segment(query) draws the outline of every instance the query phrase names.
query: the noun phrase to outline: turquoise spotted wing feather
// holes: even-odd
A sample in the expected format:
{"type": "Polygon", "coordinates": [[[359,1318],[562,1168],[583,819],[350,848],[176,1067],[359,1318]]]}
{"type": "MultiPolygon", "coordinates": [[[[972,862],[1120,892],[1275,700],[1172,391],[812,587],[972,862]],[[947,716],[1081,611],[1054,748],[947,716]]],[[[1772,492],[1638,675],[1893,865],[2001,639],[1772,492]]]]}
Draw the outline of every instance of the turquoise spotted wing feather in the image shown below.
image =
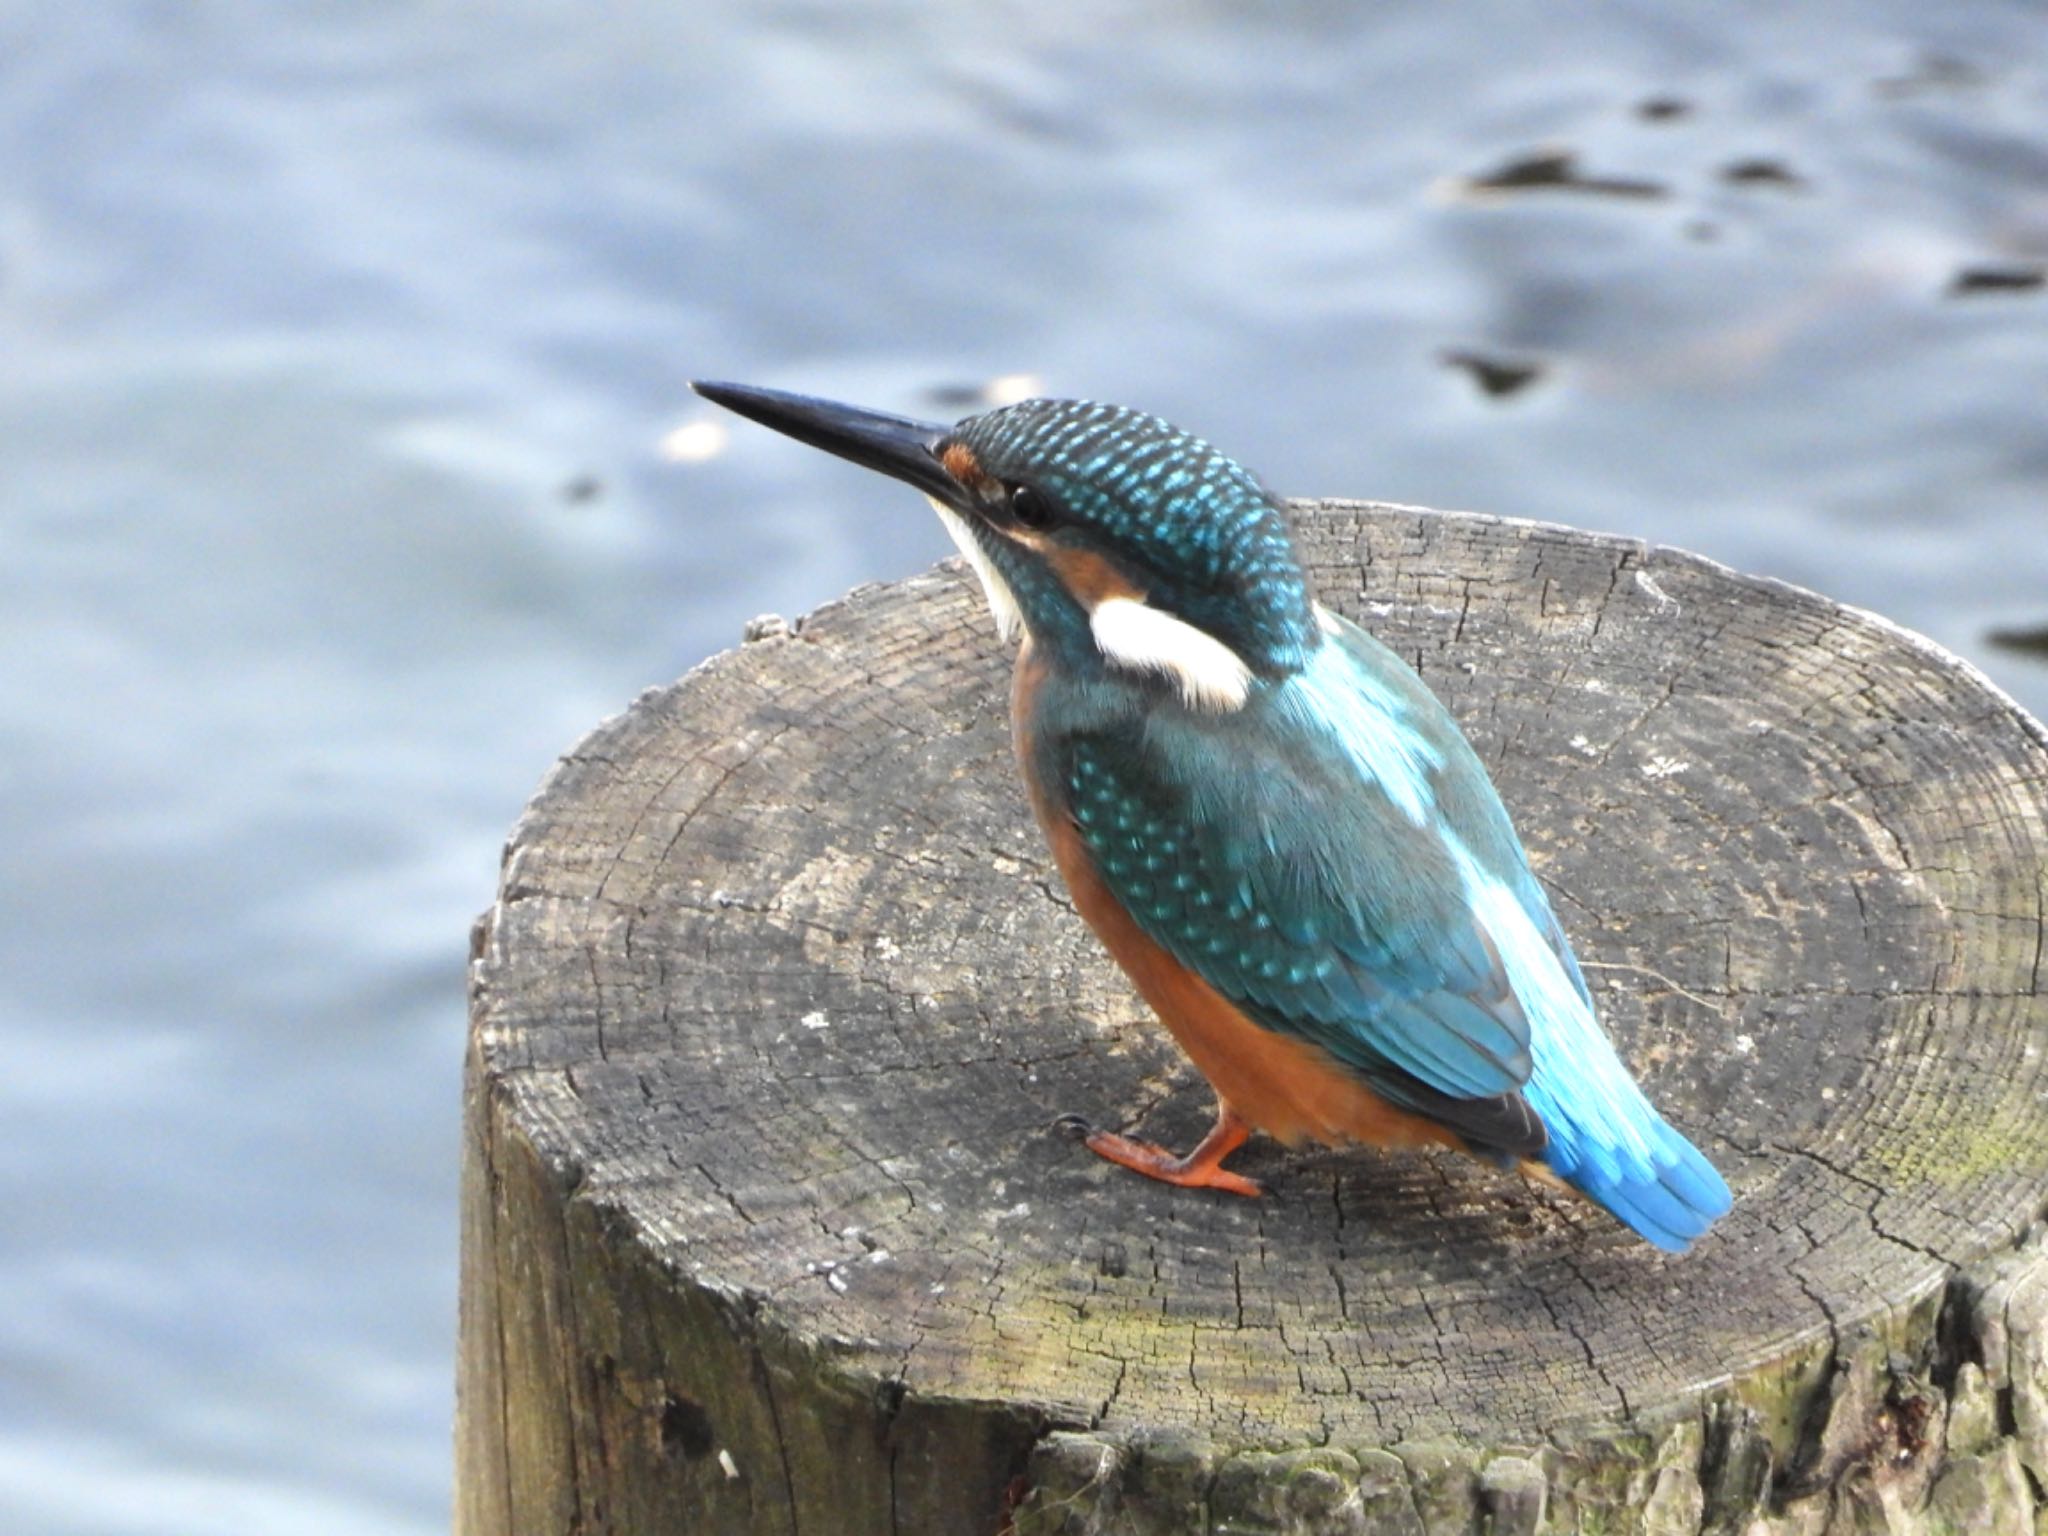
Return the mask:
{"type": "Polygon", "coordinates": [[[1138,721],[1101,721],[1038,733],[1041,780],[1055,782],[1104,882],[1149,936],[1264,1026],[1314,1043],[1357,1071],[1382,1095],[1458,1131],[1476,1150],[1541,1159],[1660,1246],[1680,1249],[1728,1205],[1727,1189],[1709,1163],[1650,1107],[1598,1027],[1583,977],[1487,775],[1449,715],[1405,665],[1356,627],[1332,620],[1329,645],[1296,679],[1256,693],[1228,736],[1187,715],[1155,711],[1138,721]]]}
{"type": "MultiPolygon", "coordinates": [[[[1254,760],[1197,723],[1154,716],[1142,732],[1077,733],[1066,740],[1056,764],[1070,813],[1109,888],[1151,937],[1264,1026],[1309,1040],[1357,1070],[1385,1097],[1439,1119],[1484,1149],[1527,1155],[1541,1149],[1545,1134],[1518,1092],[1532,1073],[1530,1023],[1461,888],[1458,869],[1428,828],[1416,825],[1386,791],[1363,781],[1340,740],[1296,732],[1259,733],[1277,746],[1271,760],[1254,760]]],[[[1442,757],[1470,752],[1456,737],[1425,744],[1442,757]]],[[[1283,709],[1278,699],[1261,699],[1252,708],[1283,709]]]]}

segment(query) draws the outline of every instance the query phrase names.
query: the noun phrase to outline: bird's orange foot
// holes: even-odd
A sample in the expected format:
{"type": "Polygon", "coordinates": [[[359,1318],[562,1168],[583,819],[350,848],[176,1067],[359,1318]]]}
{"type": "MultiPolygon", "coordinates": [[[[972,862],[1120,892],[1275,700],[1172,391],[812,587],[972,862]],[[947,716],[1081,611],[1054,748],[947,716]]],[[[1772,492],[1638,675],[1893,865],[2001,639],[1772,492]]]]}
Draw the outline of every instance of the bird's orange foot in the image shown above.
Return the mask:
{"type": "Polygon", "coordinates": [[[1247,1140],[1251,1128],[1226,1107],[1219,1110],[1218,1120],[1199,1145],[1186,1156],[1177,1156],[1162,1146],[1093,1128],[1074,1116],[1063,1117],[1062,1123],[1083,1132],[1084,1144],[1099,1156],[1157,1180],[1182,1187],[1216,1189],[1246,1197],[1260,1197],[1266,1192],[1260,1182],[1222,1168],[1221,1163],[1247,1140]]]}

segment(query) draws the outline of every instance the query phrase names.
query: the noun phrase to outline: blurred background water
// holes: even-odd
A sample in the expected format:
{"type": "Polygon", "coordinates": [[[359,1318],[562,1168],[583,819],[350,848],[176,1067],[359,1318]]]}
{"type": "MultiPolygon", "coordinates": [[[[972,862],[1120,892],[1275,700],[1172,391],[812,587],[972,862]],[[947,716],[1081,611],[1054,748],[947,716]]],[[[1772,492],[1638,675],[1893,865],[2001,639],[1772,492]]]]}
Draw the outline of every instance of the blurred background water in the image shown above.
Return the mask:
{"type": "Polygon", "coordinates": [[[1961,651],[2037,712],[2048,711],[2048,662],[2023,642],[2048,622],[2048,14],[2034,4],[1684,5],[1025,3],[616,3],[0,2],[0,1528],[27,1533],[430,1532],[448,1519],[462,964],[468,919],[491,898],[499,840],[554,755],[602,716],[730,642],[751,613],[798,611],[946,552],[930,515],[900,488],[714,414],[684,391],[691,375],[739,378],[940,417],[1022,384],[1142,405],[1211,436],[1288,493],[1362,495],[1544,518],[1674,542],[1883,611],[1961,651]]]}

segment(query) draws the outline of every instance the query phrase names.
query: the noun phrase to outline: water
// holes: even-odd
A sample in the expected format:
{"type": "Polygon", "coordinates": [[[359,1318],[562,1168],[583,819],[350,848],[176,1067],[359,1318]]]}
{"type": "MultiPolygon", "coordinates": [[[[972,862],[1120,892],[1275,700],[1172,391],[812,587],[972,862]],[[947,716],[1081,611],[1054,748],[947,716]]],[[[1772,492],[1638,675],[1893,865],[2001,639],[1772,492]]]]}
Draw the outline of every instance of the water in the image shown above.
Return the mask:
{"type": "Polygon", "coordinates": [[[704,462],[665,460],[663,434],[711,415],[683,391],[692,374],[740,378],[939,416],[959,390],[1008,373],[1157,410],[1220,441],[1289,493],[1357,494],[1547,518],[1675,542],[1884,611],[1967,655],[2037,712],[2048,712],[2048,663],[1985,643],[1990,628],[2048,623],[2048,291],[1947,293],[1960,268],[2048,257],[2048,17],[2026,5],[1476,7],[1168,4],[625,6],[186,3],[16,4],[0,10],[0,1018],[0,1528],[40,1533],[427,1532],[447,1522],[462,959],[468,918],[490,899],[498,842],[553,755],[601,716],[734,639],[751,613],[798,610],[945,552],[928,514],[900,489],[742,425],[704,462]],[[1548,145],[1574,150],[1581,179],[1655,183],[1663,196],[1553,188],[1476,198],[1456,186],[1548,145]],[[1519,392],[1488,397],[1446,348],[1546,370],[1519,392]]]}

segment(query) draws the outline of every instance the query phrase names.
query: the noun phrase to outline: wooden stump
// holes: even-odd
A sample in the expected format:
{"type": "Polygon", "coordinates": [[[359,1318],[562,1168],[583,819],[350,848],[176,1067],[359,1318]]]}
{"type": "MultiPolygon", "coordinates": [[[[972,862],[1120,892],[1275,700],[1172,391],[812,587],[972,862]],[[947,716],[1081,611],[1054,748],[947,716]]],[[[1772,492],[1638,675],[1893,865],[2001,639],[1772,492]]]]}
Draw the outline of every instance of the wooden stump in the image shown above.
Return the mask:
{"type": "Polygon", "coordinates": [[[643,697],[561,760],[510,839],[498,901],[476,930],[464,1206],[458,1529],[466,1533],[1292,1532],[1486,1533],[1980,1530],[2030,1536],[2048,1465],[2048,1262],[2034,1225],[2048,1190],[2048,1004],[2043,1001],[2048,739],[1969,668],[1883,620],[1680,553],[1548,527],[1343,502],[1297,508],[1321,594],[1408,656],[1463,723],[1512,809],[1614,1033],[1653,1097],[1729,1175],[1736,1210],[1687,1257],[1664,1258],[1585,1203],[1456,1156],[1247,1148],[1237,1163],[1272,1189],[1263,1202],[1168,1189],[1104,1164],[1051,1128],[1066,1111],[1184,1146],[1207,1124],[1210,1096],[1075,917],[1025,808],[1006,740],[1007,655],[959,568],[860,592],[643,697]]]}

